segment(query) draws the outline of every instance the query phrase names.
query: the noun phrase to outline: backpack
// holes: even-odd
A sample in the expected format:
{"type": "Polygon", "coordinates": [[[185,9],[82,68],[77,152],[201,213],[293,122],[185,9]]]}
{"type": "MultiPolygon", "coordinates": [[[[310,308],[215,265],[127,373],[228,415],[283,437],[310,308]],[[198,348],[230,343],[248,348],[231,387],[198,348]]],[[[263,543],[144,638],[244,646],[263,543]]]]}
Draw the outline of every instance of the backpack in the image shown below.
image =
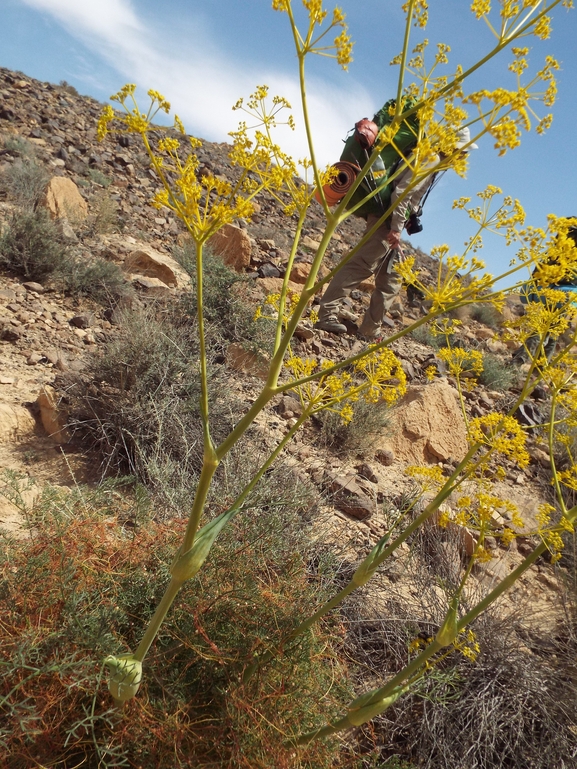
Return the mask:
{"type": "MultiPolygon", "coordinates": [[[[361,207],[355,211],[355,215],[365,218],[370,214],[380,215],[390,206],[392,192],[395,185],[394,181],[387,184],[387,179],[393,174],[401,160],[401,156],[396,148],[406,155],[416,145],[419,127],[419,120],[416,112],[401,124],[394,138],[396,147],[392,144],[388,144],[382,149],[369,174],[365,178],[349,202],[349,209],[362,200],[368,193],[378,189],[378,193],[361,207]]],[[[362,168],[370,155],[370,150],[379,131],[392,122],[396,100],[391,98],[374,116],[372,121],[377,131],[366,118],[358,122],[345,141],[345,145],[340,160],[351,162],[362,168]]],[[[406,99],[404,107],[411,108],[416,102],[411,99],[406,99]]]]}

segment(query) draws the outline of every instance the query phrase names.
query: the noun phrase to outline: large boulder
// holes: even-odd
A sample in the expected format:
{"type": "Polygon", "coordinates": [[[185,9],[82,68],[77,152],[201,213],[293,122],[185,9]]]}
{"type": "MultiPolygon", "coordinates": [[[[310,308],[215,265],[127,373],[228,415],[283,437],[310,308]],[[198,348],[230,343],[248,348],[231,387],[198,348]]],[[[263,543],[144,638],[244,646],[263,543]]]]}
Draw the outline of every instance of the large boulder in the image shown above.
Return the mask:
{"type": "Polygon", "coordinates": [[[62,444],[67,443],[70,439],[70,435],[66,427],[67,415],[65,411],[60,408],[59,399],[55,390],[49,385],[45,385],[42,389],[37,400],[42,424],[48,436],[57,444],[62,444]]]}
{"type": "Polygon", "coordinates": [[[80,193],[76,184],[70,178],[57,176],[52,178],[49,182],[46,189],[43,202],[51,217],[58,220],[67,220],[68,222],[77,223],[82,222],[86,217],[88,213],[88,207],[86,202],[80,193]]]}
{"type": "MultiPolygon", "coordinates": [[[[260,278],[255,281],[257,291],[262,300],[271,294],[280,294],[284,282],[284,278],[276,278],[270,277],[268,278],[260,278]]],[[[289,280],[287,285],[288,291],[300,295],[303,289],[303,285],[290,280],[289,280]]],[[[313,297],[310,298],[309,303],[310,305],[313,301],[313,297]]]]}
{"type": "Polygon", "coordinates": [[[155,250],[151,246],[141,245],[136,249],[130,252],[124,261],[123,269],[133,275],[143,276],[147,278],[156,279],[171,288],[183,288],[190,283],[190,277],[176,260],[155,250]]]}
{"type": "Polygon", "coordinates": [[[386,448],[392,451],[396,459],[414,464],[428,464],[442,462],[452,459],[461,461],[468,449],[466,427],[458,401],[458,394],[456,390],[444,382],[438,381],[427,385],[410,387],[407,393],[393,413],[392,422],[392,435],[380,442],[377,448],[386,448]]]}
{"type": "Polygon", "coordinates": [[[252,243],[250,238],[246,231],[238,227],[231,224],[225,224],[217,233],[208,240],[208,244],[212,251],[223,259],[224,263],[239,273],[250,265],[252,250],[252,243]]]}
{"type": "Polygon", "coordinates": [[[0,403],[0,443],[5,442],[12,442],[18,440],[24,435],[31,433],[35,427],[35,422],[34,418],[28,409],[23,406],[13,405],[5,403],[0,403]]]}

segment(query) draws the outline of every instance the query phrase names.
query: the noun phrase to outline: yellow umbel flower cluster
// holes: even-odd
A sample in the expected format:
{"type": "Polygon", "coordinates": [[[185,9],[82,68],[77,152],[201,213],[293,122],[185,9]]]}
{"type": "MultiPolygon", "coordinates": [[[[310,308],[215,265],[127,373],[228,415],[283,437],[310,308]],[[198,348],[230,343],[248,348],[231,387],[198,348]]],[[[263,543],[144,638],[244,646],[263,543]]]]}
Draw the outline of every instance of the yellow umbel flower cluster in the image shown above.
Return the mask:
{"type": "MultiPolygon", "coordinates": [[[[99,121],[97,131],[99,140],[103,140],[109,132],[120,133],[135,133],[141,136],[153,167],[163,186],[155,192],[151,203],[158,208],[168,208],[184,222],[196,243],[203,243],[225,224],[240,218],[250,219],[253,211],[252,201],[256,195],[265,190],[281,201],[287,214],[307,209],[314,194],[312,186],[299,178],[297,164],[272,141],[271,131],[283,122],[294,128],[294,120],[290,114],[284,122],[279,119],[279,113],[291,107],[283,97],[273,97],[269,107],[267,86],[259,86],[244,105],[242,99],[235,105],[235,109],[243,109],[251,115],[253,121],[254,138],[250,139],[246,123],[241,123],[237,131],[230,134],[233,140],[229,156],[233,165],[241,169],[240,179],[233,184],[210,173],[199,174],[199,162],[195,151],[202,145],[198,139],[186,135],[182,121],[176,116],[173,124],[178,136],[167,136],[157,139],[151,137],[152,121],[159,111],[169,112],[171,106],[162,95],[153,90],[148,91],[150,106],[146,113],[140,112],[135,96],[136,86],[128,84],[110,98],[121,105],[123,112],[115,112],[110,105],[104,108],[99,121]]],[[[306,173],[311,161],[301,161],[306,173]]],[[[320,176],[324,184],[325,175],[320,176]]]]}
{"type": "Polygon", "coordinates": [[[290,354],[285,365],[293,377],[293,385],[305,409],[311,414],[326,409],[338,412],[345,423],[351,421],[353,414],[352,403],[362,398],[369,403],[383,402],[390,406],[406,393],[406,377],[399,360],[393,352],[387,348],[373,350],[352,366],[352,371],[336,369],[330,361],[323,361],[320,365],[315,359],[306,359],[290,354]]]}
{"type": "Polygon", "coordinates": [[[493,455],[497,454],[516,462],[519,467],[523,468],[528,465],[530,458],[525,446],[526,442],[526,435],[519,423],[511,416],[503,415],[497,412],[493,412],[481,417],[473,419],[469,425],[470,440],[485,450],[484,456],[487,460],[493,455]]]}
{"type": "Polygon", "coordinates": [[[324,30],[319,29],[327,19],[328,11],[323,8],[323,0],[302,0],[302,4],[308,12],[309,27],[305,35],[297,29],[293,14],[292,0],[272,0],[272,10],[288,13],[297,47],[297,54],[302,61],[307,54],[316,54],[336,59],[339,65],[346,71],[352,60],[352,52],[353,44],[347,30],[344,13],[341,8],[335,6],[330,22],[324,30]],[[340,28],[342,32],[335,37],[332,45],[320,45],[321,41],[332,31],[340,28]]]}

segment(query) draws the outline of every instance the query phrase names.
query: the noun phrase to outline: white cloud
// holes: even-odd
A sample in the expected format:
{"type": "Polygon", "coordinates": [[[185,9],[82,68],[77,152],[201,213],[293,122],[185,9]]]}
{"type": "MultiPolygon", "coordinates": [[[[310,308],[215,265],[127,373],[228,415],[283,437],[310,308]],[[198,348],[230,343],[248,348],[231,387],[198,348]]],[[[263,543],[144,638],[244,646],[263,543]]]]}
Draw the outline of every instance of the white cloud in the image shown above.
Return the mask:
{"type": "MultiPolygon", "coordinates": [[[[126,82],[135,82],[145,90],[152,87],[162,92],[170,101],[190,132],[211,141],[226,141],[228,132],[236,128],[239,115],[231,111],[231,107],[241,95],[247,98],[257,85],[267,83],[271,94],[281,94],[291,102],[297,125],[301,124],[300,97],[297,78],[271,67],[268,71],[234,59],[229,52],[218,51],[218,40],[197,37],[194,47],[187,47],[186,54],[174,41],[179,39],[178,17],[174,21],[174,29],[151,27],[138,12],[138,5],[127,0],[100,0],[96,3],[73,0],[21,0],[28,6],[51,16],[73,36],[119,72],[119,86],[126,82]]],[[[317,159],[320,164],[337,161],[342,147],[342,138],[355,121],[371,112],[371,100],[365,88],[354,83],[341,90],[318,79],[308,83],[308,102],[317,159]]],[[[294,133],[281,128],[278,141],[286,152],[299,159],[309,154],[302,128],[294,133]]]]}

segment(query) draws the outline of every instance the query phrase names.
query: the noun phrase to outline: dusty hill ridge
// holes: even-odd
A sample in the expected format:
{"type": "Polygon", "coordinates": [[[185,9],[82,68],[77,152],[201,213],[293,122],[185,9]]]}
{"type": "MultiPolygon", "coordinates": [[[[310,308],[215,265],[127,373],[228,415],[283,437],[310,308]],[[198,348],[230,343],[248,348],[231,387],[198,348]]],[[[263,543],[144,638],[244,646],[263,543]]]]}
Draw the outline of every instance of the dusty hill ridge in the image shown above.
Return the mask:
{"type": "MultiPolygon", "coordinates": [[[[0,498],[0,527],[24,536],[22,525],[44,483],[70,487],[79,482],[98,483],[103,468],[70,415],[71,383],[105,392],[86,364],[123,333],[121,309],[173,308],[190,285],[190,277],[177,260],[175,248],[187,246],[185,230],[177,220],[148,204],[159,182],[140,146],[130,137],[97,143],[96,124],[102,105],[64,85],[46,84],[0,67],[0,223],[4,230],[22,207],[6,180],[20,167],[32,163],[45,174],[46,186],[38,207],[45,208],[56,223],[63,245],[80,265],[108,263],[122,270],[122,284],[108,302],[73,292],[51,279],[28,279],[7,269],[0,272],[0,468],[20,474],[21,501],[0,498]]],[[[387,530],[390,511],[400,509],[412,486],[404,470],[411,464],[434,464],[449,472],[466,451],[466,433],[452,378],[447,373],[429,334],[404,338],[394,345],[410,385],[408,394],[383,429],[361,445],[344,450],[337,429],[331,443],[321,419],[306,426],[280,458],[318,497],[313,528],[320,547],[334,547],[346,570],[359,560],[387,530]],[[435,381],[428,385],[426,372],[432,365],[438,371],[435,381]]],[[[445,596],[437,568],[449,579],[460,573],[463,559],[472,552],[473,532],[437,533],[421,545],[431,560],[416,577],[410,548],[403,549],[365,590],[366,621],[378,624],[393,603],[401,619],[432,615],[445,596]],[[433,577],[423,578],[429,567],[433,577]]],[[[269,195],[260,196],[252,222],[238,221],[212,243],[213,251],[244,279],[237,289],[251,309],[280,286],[296,224],[269,195]]],[[[563,573],[541,559],[502,601],[500,613],[517,617],[511,643],[528,655],[550,654],[563,622],[563,573]]],[[[533,522],[539,502],[549,499],[549,458],[536,436],[529,436],[531,463],[524,472],[508,465],[495,491],[516,503],[527,521],[533,522]]],[[[243,410],[251,403],[264,360],[251,339],[226,338],[214,364],[243,410]]],[[[347,318],[351,333],[340,338],[315,329],[305,319],[295,333],[294,351],[303,357],[336,360],[361,350],[365,344],[354,335],[355,322],[347,318]]],[[[536,542],[522,534],[506,549],[491,541],[492,559],[476,568],[471,591],[484,593],[517,565],[536,542]]],[[[284,394],[260,415],[252,436],[255,446],[273,446],[301,414],[299,400],[284,394]]],[[[463,312],[460,342],[487,352],[496,363],[506,368],[512,351],[495,337],[495,328],[463,312]]],[[[323,229],[323,211],[313,203],[290,280],[295,290],[304,283],[323,229]]],[[[464,395],[468,415],[481,416],[512,402],[511,382],[506,386],[478,384],[464,395]]],[[[228,145],[205,142],[199,152],[200,173],[210,172],[234,181],[236,172],[227,156],[228,145]]],[[[329,258],[335,260],[357,242],[364,224],[352,219],[341,227],[329,258]]],[[[405,327],[422,314],[420,308],[409,306],[404,293],[390,312],[390,329],[405,327]]],[[[362,314],[372,290],[368,281],[347,300],[351,318],[362,314]]],[[[432,276],[436,261],[406,243],[405,247],[432,276]]],[[[518,311],[514,303],[494,323],[506,320],[518,311]]],[[[497,523],[504,527],[512,524],[505,516],[497,523]]]]}
{"type": "MultiPolygon", "coordinates": [[[[89,218],[95,207],[102,206],[102,191],[117,212],[117,221],[98,232],[73,214],[59,219],[65,235],[82,259],[101,257],[122,265],[137,291],[132,303],[167,299],[185,283],[170,252],[185,237],[180,223],[148,204],[159,180],[141,149],[126,135],[118,142],[97,143],[95,125],[102,106],[91,98],[79,96],[69,87],[43,83],[3,69],[0,73],[0,125],[8,147],[1,151],[0,174],[22,161],[22,153],[9,142],[13,137],[29,143],[37,163],[55,180],[68,179],[85,205],[89,218]]],[[[46,385],[52,385],[56,371],[81,368],[83,355],[93,353],[114,331],[112,310],[69,298],[47,287],[5,277],[2,294],[4,403],[15,411],[9,415],[5,434],[18,432],[22,423],[30,427],[29,412],[42,415],[52,434],[52,441],[61,441],[45,405],[39,413],[38,396],[46,385]]],[[[406,337],[395,346],[409,380],[416,388],[410,419],[419,423],[376,441],[370,468],[365,464],[349,466],[333,453],[330,488],[346,487],[348,501],[339,504],[346,512],[335,514],[346,528],[360,526],[372,539],[384,529],[373,517],[374,499],[397,493],[405,487],[404,466],[415,461],[452,463],[464,440],[455,408],[445,394],[448,384],[423,390],[424,372],[432,364],[444,369],[431,347],[406,337]]],[[[251,277],[249,292],[255,302],[280,285],[294,224],[276,200],[263,195],[251,222],[240,221],[216,247],[232,266],[251,277]]],[[[363,348],[354,335],[339,338],[325,332],[312,332],[306,323],[298,332],[294,350],[304,356],[335,359],[363,348]]],[[[526,473],[511,472],[504,482],[507,491],[531,519],[536,508],[546,456],[536,446],[533,463],[526,473]]],[[[322,209],[313,203],[293,274],[295,289],[306,279],[308,262],[323,230],[322,209]]],[[[314,430],[291,446],[288,459],[309,475],[326,483],[314,430]]],[[[227,156],[227,145],[205,142],[199,152],[200,168],[233,180],[236,174],[227,156]]],[[[493,341],[494,330],[467,317],[462,333],[464,341],[508,358],[509,352],[502,343],[493,341]]],[[[466,407],[472,416],[483,415],[508,395],[479,386],[466,395],[466,407]]],[[[295,414],[295,406],[285,396],[265,418],[267,432],[281,434],[295,414]]],[[[237,344],[229,346],[227,364],[240,372],[241,379],[255,370],[255,359],[237,344]]],[[[362,223],[353,219],[343,226],[332,256],[337,258],[356,242],[362,230],[362,223]]],[[[420,313],[399,300],[392,310],[390,325],[409,324],[420,313]]],[[[359,289],[349,301],[351,312],[359,314],[368,301],[368,292],[359,289]]],[[[414,250],[424,269],[434,269],[434,259],[414,250]]],[[[6,198],[1,207],[5,222],[14,205],[6,198]]],[[[62,481],[70,472],[65,466],[55,476],[62,481]]],[[[20,470],[22,462],[6,464],[20,470]]],[[[52,203],[52,215],[59,214],[52,203]]]]}

